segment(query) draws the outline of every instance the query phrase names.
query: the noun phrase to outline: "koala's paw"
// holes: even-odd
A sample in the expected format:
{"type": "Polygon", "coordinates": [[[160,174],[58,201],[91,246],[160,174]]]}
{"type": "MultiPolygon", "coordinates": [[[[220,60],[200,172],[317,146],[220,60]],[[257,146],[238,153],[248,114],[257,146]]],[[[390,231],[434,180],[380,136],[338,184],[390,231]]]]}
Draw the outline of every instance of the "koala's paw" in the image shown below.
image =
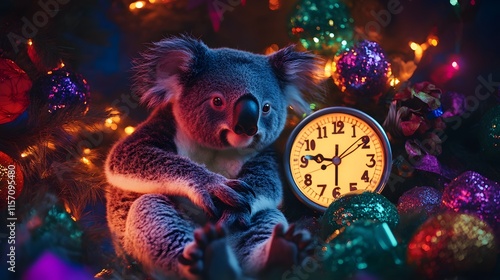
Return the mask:
{"type": "Polygon", "coordinates": [[[265,267],[268,270],[279,267],[279,268],[288,269],[294,265],[299,263],[307,256],[312,253],[313,249],[312,244],[312,239],[309,232],[305,230],[297,231],[295,229],[295,225],[291,224],[286,231],[284,225],[279,224],[275,226],[273,231],[269,246],[267,261],[265,267]]]}
{"type": "Polygon", "coordinates": [[[225,210],[224,210],[220,218],[217,222],[217,224],[226,227],[230,229],[241,229],[239,230],[245,229],[249,227],[251,218],[251,214],[250,211],[235,211],[227,209],[225,210]]]}
{"type": "Polygon", "coordinates": [[[221,217],[223,209],[231,209],[243,212],[250,212],[251,207],[249,201],[249,196],[255,196],[255,194],[247,184],[238,180],[228,180],[224,178],[224,182],[218,182],[215,184],[210,184],[205,187],[210,197],[203,198],[210,211],[214,213],[213,217],[221,217]]]}
{"type": "Polygon", "coordinates": [[[199,228],[194,231],[194,236],[195,240],[187,245],[178,260],[181,271],[184,271],[184,275],[190,279],[238,279],[242,278],[242,273],[238,263],[234,254],[228,245],[226,239],[226,233],[223,227],[208,224],[202,228],[199,228]]]}

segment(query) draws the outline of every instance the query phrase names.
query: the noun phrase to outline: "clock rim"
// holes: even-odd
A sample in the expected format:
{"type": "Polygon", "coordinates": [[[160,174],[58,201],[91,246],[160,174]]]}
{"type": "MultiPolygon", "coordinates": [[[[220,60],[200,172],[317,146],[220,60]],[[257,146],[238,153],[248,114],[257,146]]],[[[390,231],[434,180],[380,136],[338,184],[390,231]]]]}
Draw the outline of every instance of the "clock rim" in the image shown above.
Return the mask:
{"type": "MultiPolygon", "coordinates": [[[[289,135],[287,140],[283,157],[284,160],[285,174],[289,186],[297,199],[307,206],[319,212],[325,212],[328,207],[323,206],[309,199],[300,189],[295,182],[291,173],[290,157],[292,145],[300,131],[313,120],[324,115],[335,113],[342,113],[351,115],[359,118],[367,123],[374,131],[381,140],[386,160],[386,165],[383,170],[383,175],[382,175],[379,183],[373,192],[381,193],[389,180],[392,168],[392,149],[387,135],[385,131],[378,121],[363,111],[351,107],[335,106],[323,108],[307,116],[299,122],[289,135]]],[[[349,192],[340,196],[336,200],[343,196],[352,193],[349,192]]]]}

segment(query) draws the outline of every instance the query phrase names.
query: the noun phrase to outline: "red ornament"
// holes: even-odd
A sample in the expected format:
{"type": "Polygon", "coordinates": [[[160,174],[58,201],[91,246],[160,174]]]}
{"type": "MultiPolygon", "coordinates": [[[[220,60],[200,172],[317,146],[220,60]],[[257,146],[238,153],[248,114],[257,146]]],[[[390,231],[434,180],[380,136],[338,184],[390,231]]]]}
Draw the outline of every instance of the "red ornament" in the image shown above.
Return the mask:
{"type": "Polygon", "coordinates": [[[21,166],[17,163],[8,155],[0,151],[0,210],[9,207],[9,217],[15,217],[15,209],[18,209],[16,200],[23,188],[24,184],[24,179],[22,171],[21,166]],[[11,216],[10,208],[14,209],[11,216]]]}
{"type": "Polygon", "coordinates": [[[427,279],[441,279],[462,278],[459,276],[476,275],[480,279],[489,279],[488,275],[492,273],[497,260],[496,241],[493,231],[489,225],[473,215],[462,213],[447,212],[430,217],[426,222],[424,222],[420,227],[410,241],[408,245],[407,256],[407,262],[416,268],[419,273],[427,279]]]}
{"type": "Polygon", "coordinates": [[[0,125],[11,122],[21,115],[27,108],[29,104],[29,99],[28,92],[32,85],[32,83],[27,74],[12,61],[12,60],[0,58],[0,125]]]}

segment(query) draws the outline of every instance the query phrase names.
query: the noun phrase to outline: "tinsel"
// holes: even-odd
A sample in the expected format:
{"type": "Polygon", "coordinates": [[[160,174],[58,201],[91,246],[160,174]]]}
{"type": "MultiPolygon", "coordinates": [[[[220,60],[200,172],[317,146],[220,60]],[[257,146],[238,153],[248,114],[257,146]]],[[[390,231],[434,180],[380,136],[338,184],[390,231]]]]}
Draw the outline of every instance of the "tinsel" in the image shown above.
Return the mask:
{"type": "Polygon", "coordinates": [[[396,207],[388,200],[380,194],[366,191],[366,192],[345,195],[332,202],[320,219],[321,229],[320,235],[323,240],[327,240],[331,238],[342,228],[360,220],[374,220],[387,223],[391,227],[395,227],[399,221],[399,216],[396,207]]]}

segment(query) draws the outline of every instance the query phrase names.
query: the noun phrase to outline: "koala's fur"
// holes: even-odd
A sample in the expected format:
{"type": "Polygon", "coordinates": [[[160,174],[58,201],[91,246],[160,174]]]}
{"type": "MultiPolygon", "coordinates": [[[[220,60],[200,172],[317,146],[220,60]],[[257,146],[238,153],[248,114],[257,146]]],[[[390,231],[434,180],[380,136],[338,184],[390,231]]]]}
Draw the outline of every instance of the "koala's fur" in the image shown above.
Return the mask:
{"type": "Polygon", "coordinates": [[[189,272],[183,271],[178,259],[188,245],[193,243],[193,231],[207,222],[223,224],[229,229],[228,243],[245,273],[255,273],[264,267],[269,249],[266,245],[275,226],[280,223],[287,226],[287,221],[278,208],[282,200],[282,187],[276,155],[270,147],[284,128],[288,106],[293,106],[295,111],[307,110],[309,106],[300,93],[314,88],[318,61],[312,54],[294,51],[291,46],[267,56],[227,48],[211,49],[200,41],[187,37],[176,37],[162,40],[149,48],[135,64],[135,92],[152,111],[150,117],[136,128],[134,133],[116,144],[110,151],[106,164],[106,172],[109,188],[107,195],[107,217],[114,243],[120,254],[131,256],[147,267],[189,276],[189,272]],[[243,113],[253,117],[254,121],[245,121],[243,113]],[[248,130],[236,130],[239,121],[248,130]]]}

